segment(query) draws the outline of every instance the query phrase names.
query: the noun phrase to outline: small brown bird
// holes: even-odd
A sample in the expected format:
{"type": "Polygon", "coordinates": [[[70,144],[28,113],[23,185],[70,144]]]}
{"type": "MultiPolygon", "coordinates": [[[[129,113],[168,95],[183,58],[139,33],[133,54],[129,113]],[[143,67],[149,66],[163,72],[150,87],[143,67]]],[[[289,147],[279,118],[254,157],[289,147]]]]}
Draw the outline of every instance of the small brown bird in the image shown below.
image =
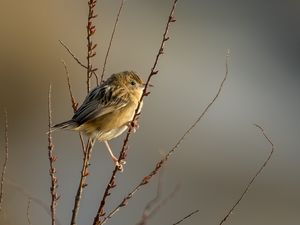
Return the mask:
{"type": "MultiPolygon", "coordinates": [[[[119,170],[123,170],[124,160],[120,164],[117,157],[115,157],[108,143],[108,141],[122,134],[130,125],[142,94],[145,85],[136,73],[132,71],[125,71],[111,75],[105,82],[91,91],[87,96],[83,103],[75,113],[71,120],[53,126],[54,130],[56,128],[79,131],[92,138],[98,139],[100,142],[104,142],[114,163],[118,166],[119,170]]],[[[140,112],[143,102],[141,102],[139,110],[140,112]]]]}

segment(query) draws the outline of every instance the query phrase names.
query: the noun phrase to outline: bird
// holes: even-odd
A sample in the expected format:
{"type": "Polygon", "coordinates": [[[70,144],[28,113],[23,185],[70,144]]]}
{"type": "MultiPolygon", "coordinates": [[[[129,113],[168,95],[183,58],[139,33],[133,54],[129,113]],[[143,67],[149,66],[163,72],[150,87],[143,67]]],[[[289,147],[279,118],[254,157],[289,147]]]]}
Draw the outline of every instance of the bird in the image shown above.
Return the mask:
{"type": "Polygon", "coordinates": [[[137,107],[139,106],[138,112],[139,114],[143,105],[143,101],[140,101],[145,85],[137,73],[133,71],[125,71],[113,74],[104,82],[90,91],[81,105],[70,120],[54,125],[52,130],[60,129],[78,131],[83,133],[94,140],[97,140],[104,143],[113,161],[119,170],[123,171],[123,166],[126,162],[122,160],[119,162],[117,157],[113,153],[108,143],[108,141],[121,135],[128,127],[133,126],[134,133],[135,131],[136,124],[132,122],[137,107]]]}

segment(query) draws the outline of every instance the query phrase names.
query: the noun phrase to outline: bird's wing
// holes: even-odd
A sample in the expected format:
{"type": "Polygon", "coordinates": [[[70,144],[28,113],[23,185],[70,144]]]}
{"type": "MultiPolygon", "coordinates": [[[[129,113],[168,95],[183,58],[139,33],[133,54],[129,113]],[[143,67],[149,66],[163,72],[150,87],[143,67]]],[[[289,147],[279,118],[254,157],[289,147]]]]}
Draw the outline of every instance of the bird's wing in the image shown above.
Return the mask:
{"type": "Polygon", "coordinates": [[[117,95],[113,95],[113,90],[111,86],[107,85],[103,85],[103,86],[96,87],[95,89],[90,92],[83,103],[80,107],[75,113],[72,119],[76,121],[77,123],[81,124],[106,114],[119,109],[127,105],[129,100],[123,96],[117,95]]]}

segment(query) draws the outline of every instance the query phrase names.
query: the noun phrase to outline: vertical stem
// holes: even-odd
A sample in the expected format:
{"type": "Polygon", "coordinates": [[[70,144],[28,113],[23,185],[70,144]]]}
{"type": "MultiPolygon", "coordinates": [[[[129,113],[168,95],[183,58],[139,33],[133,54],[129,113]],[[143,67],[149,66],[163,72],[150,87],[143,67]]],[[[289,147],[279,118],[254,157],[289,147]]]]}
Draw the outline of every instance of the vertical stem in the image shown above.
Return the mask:
{"type": "Polygon", "coordinates": [[[4,194],[4,179],[7,166],[8,158],[8,114],[6,108],[4,112],[5,116],[5,158],[2,170],[1,179],[0,196],[0,213],[2,209],[3,198],[4,194]]]}
{"type": "Polygon", "coordinates": [[[80,206],[80,201],[82,196],[83,190],[87,185],[86,180],[86,179],[89,174],[88,168],[89,168],[92,151],[94,144],[96,139],[92,139],[90,138],[87,143],[87,145],[85,149],[82,167],[81,173],[80,180],[75,198],[72,212],[71,225],[75,225],[76,223],[77,218],[80,206]]]}
{"type": "Polygon", "coordinates": [[[58,181],[56,175],[56,170],[54,164],[57,158],[54,154],[54,147],[51,133],[52,123],[51,94],[51,85],[49,86],[48,101],[48,155],[50,166],[49,172],[51,179],[51,185],[50,189],[51,199],[51,204],[50,206],[52,225],[56,225],[55,217],[56,219],[56,209],[58,197],[57,193],[58,181]]]}

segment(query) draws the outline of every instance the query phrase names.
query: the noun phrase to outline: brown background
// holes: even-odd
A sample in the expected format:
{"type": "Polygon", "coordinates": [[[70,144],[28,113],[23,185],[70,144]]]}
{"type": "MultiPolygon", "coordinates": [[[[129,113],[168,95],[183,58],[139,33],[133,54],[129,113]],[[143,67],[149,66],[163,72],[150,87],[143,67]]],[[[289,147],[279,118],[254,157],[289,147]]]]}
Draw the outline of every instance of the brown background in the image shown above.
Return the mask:
{"type": "MultiPolygon", "coordinates": [[[[258,123],[264,126],[276,146],[274,157],[230,219],[228,224],[259,225],[297,224],[299,220],[300,199],[299,156],[300,107],[299,52],[299,1],[230,1],[187,0],[179,2],[176,14],[177,21],[172,27],[170,33],[171,39],[167,44],[166,53],[159,62],[160,73],[153,81],[152,93],[145,101],[139,130],[132,138],[125,172],[117,178],[119,184],[107,206],[110,210],[153,166],[160,157],[160,152],[166,152],[200,113],[216,92],[219,84],[224,75],[226,48],[231,48],[230,71],[228,80],[220,97],[207,115],[187,138],[165,168],[163,196],[171,192],[178,182],[181,186],[180,191],[150,222],[154,224],[170,224],[197,208],[200,212],[184,224],[217,224],[239,196],[248,181],[268,154],[269,146],[252,124],[258,123]]],[[[86,94],[84,69],[77,65],[59,44],[58,39],[65,41],[80,59],[84,60],[86,43],[85,34],[87,7],[86,1],[57,0],[25,1],[0,0],[0,108],[8,107],[10,148],[7,177],[44,202],[50,202],[46,133],[47,127],[47,91],[50,81],[53,87],[53,119],[55,123],[68,119],[72,115],[63,67],[59,59],[64,59],[69,67],[75,96],[81,102],[86,94]]],[[[107,74],[129,69],[137,71],[145,80],[153,63],[172,1],[128,0],[124,7],[107,66],[107,74]]],[[[54,140],[58,157],[57,166],[61,197],[57,210],[59,219],[64,225],[69,223],[81,165],[81,153],[77,134],[69,132],[55,132],[54,140]]],[[[88,186],[83,198],[78,224],[90,224],[95,214],[98,203],[113,167],[103,144],[98,143],[94,152],[88,186]]],[[[95,40],[99,45],[95,64],[101,69],[114,19],[118,9],[119,1],[103,1],[96,6],[99,16],[96,20],[97,30],[95,40]]],[[[11,186],[5,186],[4,212],[0,217],[0,224],[26,224],[27,199],[11,186]]],[[[126,208],[121,211],[111,220],[111,224],[135,224],[141,216],[143,207],[155,194],[156,178],[151,184],[138,193],[126,208]]],[[[41,207],[32,203],[31,212],[32,224],[50,224],[50,218],[41,207]]],[[[115,153],[120,149],[122,138],[110,142],[115,153]]],[[[0,146],[5,146],[1,137],[0,146]]],[[[3,124],[0,134],[3,138],[3,124]]],[[[3,162],[3,152],[0,161],[3,162]]]]}

